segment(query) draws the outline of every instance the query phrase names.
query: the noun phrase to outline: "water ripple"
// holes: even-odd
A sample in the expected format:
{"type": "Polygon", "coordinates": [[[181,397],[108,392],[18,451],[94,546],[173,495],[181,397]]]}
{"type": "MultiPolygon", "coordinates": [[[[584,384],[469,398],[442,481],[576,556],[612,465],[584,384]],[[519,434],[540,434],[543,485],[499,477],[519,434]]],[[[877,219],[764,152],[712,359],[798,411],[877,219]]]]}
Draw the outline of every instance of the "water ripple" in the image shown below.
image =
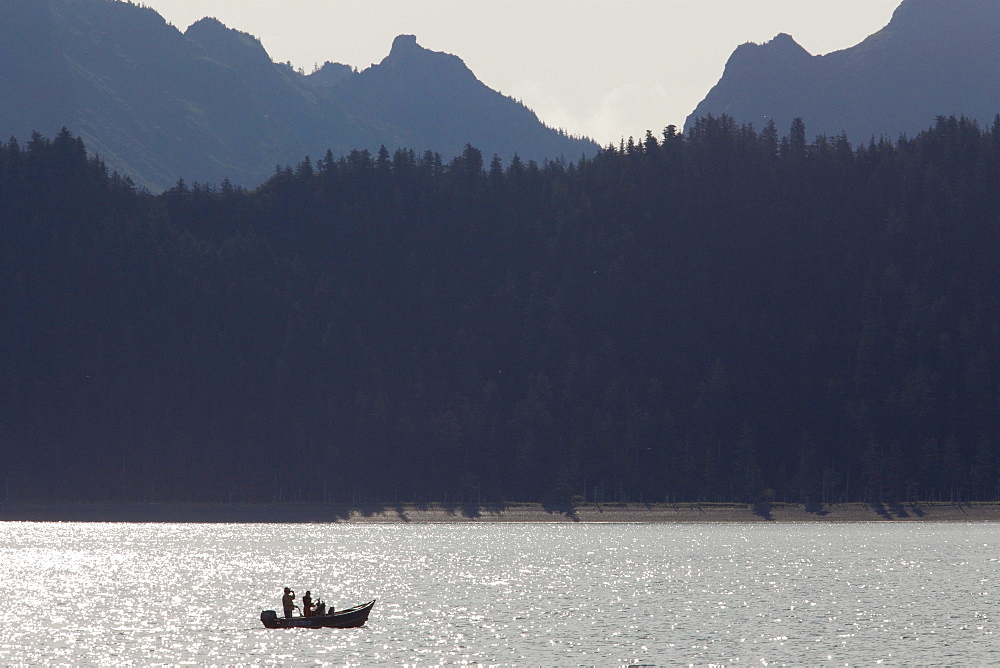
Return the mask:
{"type": "Polygon", "coordinates": [[[0,664],[375,664],[813,664],[822,663],[999,664],[997,592],[993,582],[999,561],[994,526],[986,524],[574,525],[549,524],[431,525],[238,525],[1,523],[0,528],[0,600],[9,614],[0,619],[0,664]],[[277,608],[280,589],[287,585],[341,607],[379,598],[368,627],[355,630],[265,630],[256,617],[262,608],[277,608]]]}

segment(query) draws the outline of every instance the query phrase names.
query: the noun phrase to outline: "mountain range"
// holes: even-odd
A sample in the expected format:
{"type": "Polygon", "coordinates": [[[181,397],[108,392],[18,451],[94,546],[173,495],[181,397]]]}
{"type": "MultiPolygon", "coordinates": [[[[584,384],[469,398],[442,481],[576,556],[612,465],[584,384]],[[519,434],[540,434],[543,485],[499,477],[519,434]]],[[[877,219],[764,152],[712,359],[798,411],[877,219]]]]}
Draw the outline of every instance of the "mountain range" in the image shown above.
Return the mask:
{"type": "Polygon", "coordinates": [[[0,136],[27,139],[34,131],[52,137],[64,126],[80,136],[90,151],[101,156],[109,167],[156,191],[169,187],[179,179],[215,183],[225,180],[253,188],[280,167],[331,151],[337,157],[356,149],[403,148],[441,153],[447,160],[472,143],[488,157],[575,160],[598,151],[594,142],[545,126],[530,109],[482,84],[458,57],[424,49],[411,34],[398,37],[384,61],[361,72],[342,64],[328,63],[310,75],[273,61],[257,38],[205,17],[182,33],[151,8],[117,0],[3,0],[0,4],[0,110],[0,136]]]}
{"type": "Polygon", "coordinates": [[[721,79],[687,119],[687,129],[700,117],[728,115],[738,122],[762,127],[773,119],[780,131],[787,131],[793,119],[801,117],[810,134],[834,136],[845,133],[852,142],[866,142],[873,137],[894,139],[901,133],[912,135],[931,126],[937,116],[961,115],[988,125],[1000,109],[1000,2],[995,0],[905,0],[895,11],[889,24],[854,47],[824,55],[811,55],[790,36],[782,33],[766,44],[743,44],[731,55],[721,79]]]}
{"type": "MultiPolygon", "coordinates": [[[[121,0],[1,0],[0,13],[0,137],[29,138],[34,131],[52,137],[65,126],[114,169],[155,192],[171,187],[179,180],[256,186],[279,168],[312,156],[401,148],[439,153],[446,161],[472,144],[488,158],[575,159],[598,152],[597,143],[546,126],[528,107],[482,84],[459,57],[422,48],[414,35],[398,35],[385,59],[363,71],[330,61],[310,74],[273,61],[257,38],[206,17],[181,32],[152,9],[121,0]]],[[[731,55],[721,79],[687,119],[686,131],[701,117],[725,115],[760,128],[772,120],[783,133],[800,117],[811,135],[845,135],[854,143],[921,132],[939,116],[960,115],[988,125],[1000,109],[1000,4],[992,0],[904,0],[887,26],[853,47],[825,55],[811,55],[787,33],[764,44],[743,44],[731,55]]]]}

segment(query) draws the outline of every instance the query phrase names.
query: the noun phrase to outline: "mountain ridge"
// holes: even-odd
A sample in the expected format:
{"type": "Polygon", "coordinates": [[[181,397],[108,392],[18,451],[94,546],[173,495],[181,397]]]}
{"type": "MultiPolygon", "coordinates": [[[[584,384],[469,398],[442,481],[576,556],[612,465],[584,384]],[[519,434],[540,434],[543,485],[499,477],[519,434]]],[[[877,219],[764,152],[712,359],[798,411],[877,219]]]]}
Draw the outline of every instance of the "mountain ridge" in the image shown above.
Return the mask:
{"type": "Polygon", "coordinates": [[[112,169],[131,176],[139,184],[158,192],[179,180],[218,183],[224,180],[252,188],[272,174],[276,166],[298,163],[306,155],[344,155],[355,149],[376,152],[380,146],[437,152],[449,159],[468,144],[508,159],[514,155],[539,161],[597,153],[598,146],[588,139],[571,137],[544,125],[533,112],[482,84],[457,56],[435,53],[419,45],[414,35],[398,38],[383,62],[358,73],[346,66],[333,64],[309,76],[272,60],[258,38],[206,16],[182,32],[150,8],[117,0],[4,0],[0,9],[0,87],[19,93],[0,100],[0,136],[27,139],[34,131],[54,136],[63,126],[78,134],[112,169]],[[436,128],[428,125],[427,118],[413,119],[408,106],[434,111],[436,128]],[[462,105],[477,99],[480,118],[462,105]]]}
{"type": "Polygon", "coordinates": [[[795,117],[802,118],[811,134],[837,135],[844,132],[854,142],[880,137],[894,138],[900,134],[912,135],[930,126],[938,116],[964,115],[986,125],[1000,109],[1000,47],[994,37],[1000,30],[1000,4],[983,0],[958,0],[946,4],[932,0],[903,0],[886,26],[852,47],[822,55],[811,55],[786,34],[763,44],[744,44],[737,48],[728,61],[723,75],[684,123],[687,128],[704,115],[728,115],[738,122],[761,126],[772,120],[784,131],[795,117]]]}

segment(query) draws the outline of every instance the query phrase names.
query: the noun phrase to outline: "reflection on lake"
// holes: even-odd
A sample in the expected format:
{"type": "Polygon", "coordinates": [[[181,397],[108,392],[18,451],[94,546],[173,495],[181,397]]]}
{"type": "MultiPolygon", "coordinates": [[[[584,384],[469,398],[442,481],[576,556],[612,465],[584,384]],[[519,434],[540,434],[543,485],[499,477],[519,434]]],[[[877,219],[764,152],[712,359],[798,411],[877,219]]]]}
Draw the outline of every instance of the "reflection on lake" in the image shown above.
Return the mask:
{"type": "Polygon", "coordinates": [[[997,526],[992,524],[541,524],[149,524],[0,522],[0,598],[7,614],[0,619],[0,663],[110,664],[471,663],[514,664],[839,663],[1000,664],[997,526]],[[287,585],[341,607],[379,598],[367,627],[353,630],[265,630],[257,618],[262,609],[279,609],[281,588],[287,585]]]}

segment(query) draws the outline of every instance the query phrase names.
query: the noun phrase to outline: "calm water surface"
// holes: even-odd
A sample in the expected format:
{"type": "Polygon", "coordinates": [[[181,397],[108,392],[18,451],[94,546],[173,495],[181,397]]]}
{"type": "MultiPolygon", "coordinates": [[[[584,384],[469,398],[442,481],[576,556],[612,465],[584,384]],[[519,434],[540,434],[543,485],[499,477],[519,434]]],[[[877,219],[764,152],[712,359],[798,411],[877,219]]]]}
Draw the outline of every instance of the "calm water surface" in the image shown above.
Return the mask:
{"type": "Polygon", "coordinates": [[[998,567],[1000,527],[990,524],[630,524],[264,525],[13,523],[0,523],[0,664],[440,664],[603,665],[632,664],[1000,664],[998,567]],[[367,627],[353,630],[265,630],[258,620],[260,609],[280,608],[279,593],[285,584],[343,607],[379,598],[367,627]]]}

